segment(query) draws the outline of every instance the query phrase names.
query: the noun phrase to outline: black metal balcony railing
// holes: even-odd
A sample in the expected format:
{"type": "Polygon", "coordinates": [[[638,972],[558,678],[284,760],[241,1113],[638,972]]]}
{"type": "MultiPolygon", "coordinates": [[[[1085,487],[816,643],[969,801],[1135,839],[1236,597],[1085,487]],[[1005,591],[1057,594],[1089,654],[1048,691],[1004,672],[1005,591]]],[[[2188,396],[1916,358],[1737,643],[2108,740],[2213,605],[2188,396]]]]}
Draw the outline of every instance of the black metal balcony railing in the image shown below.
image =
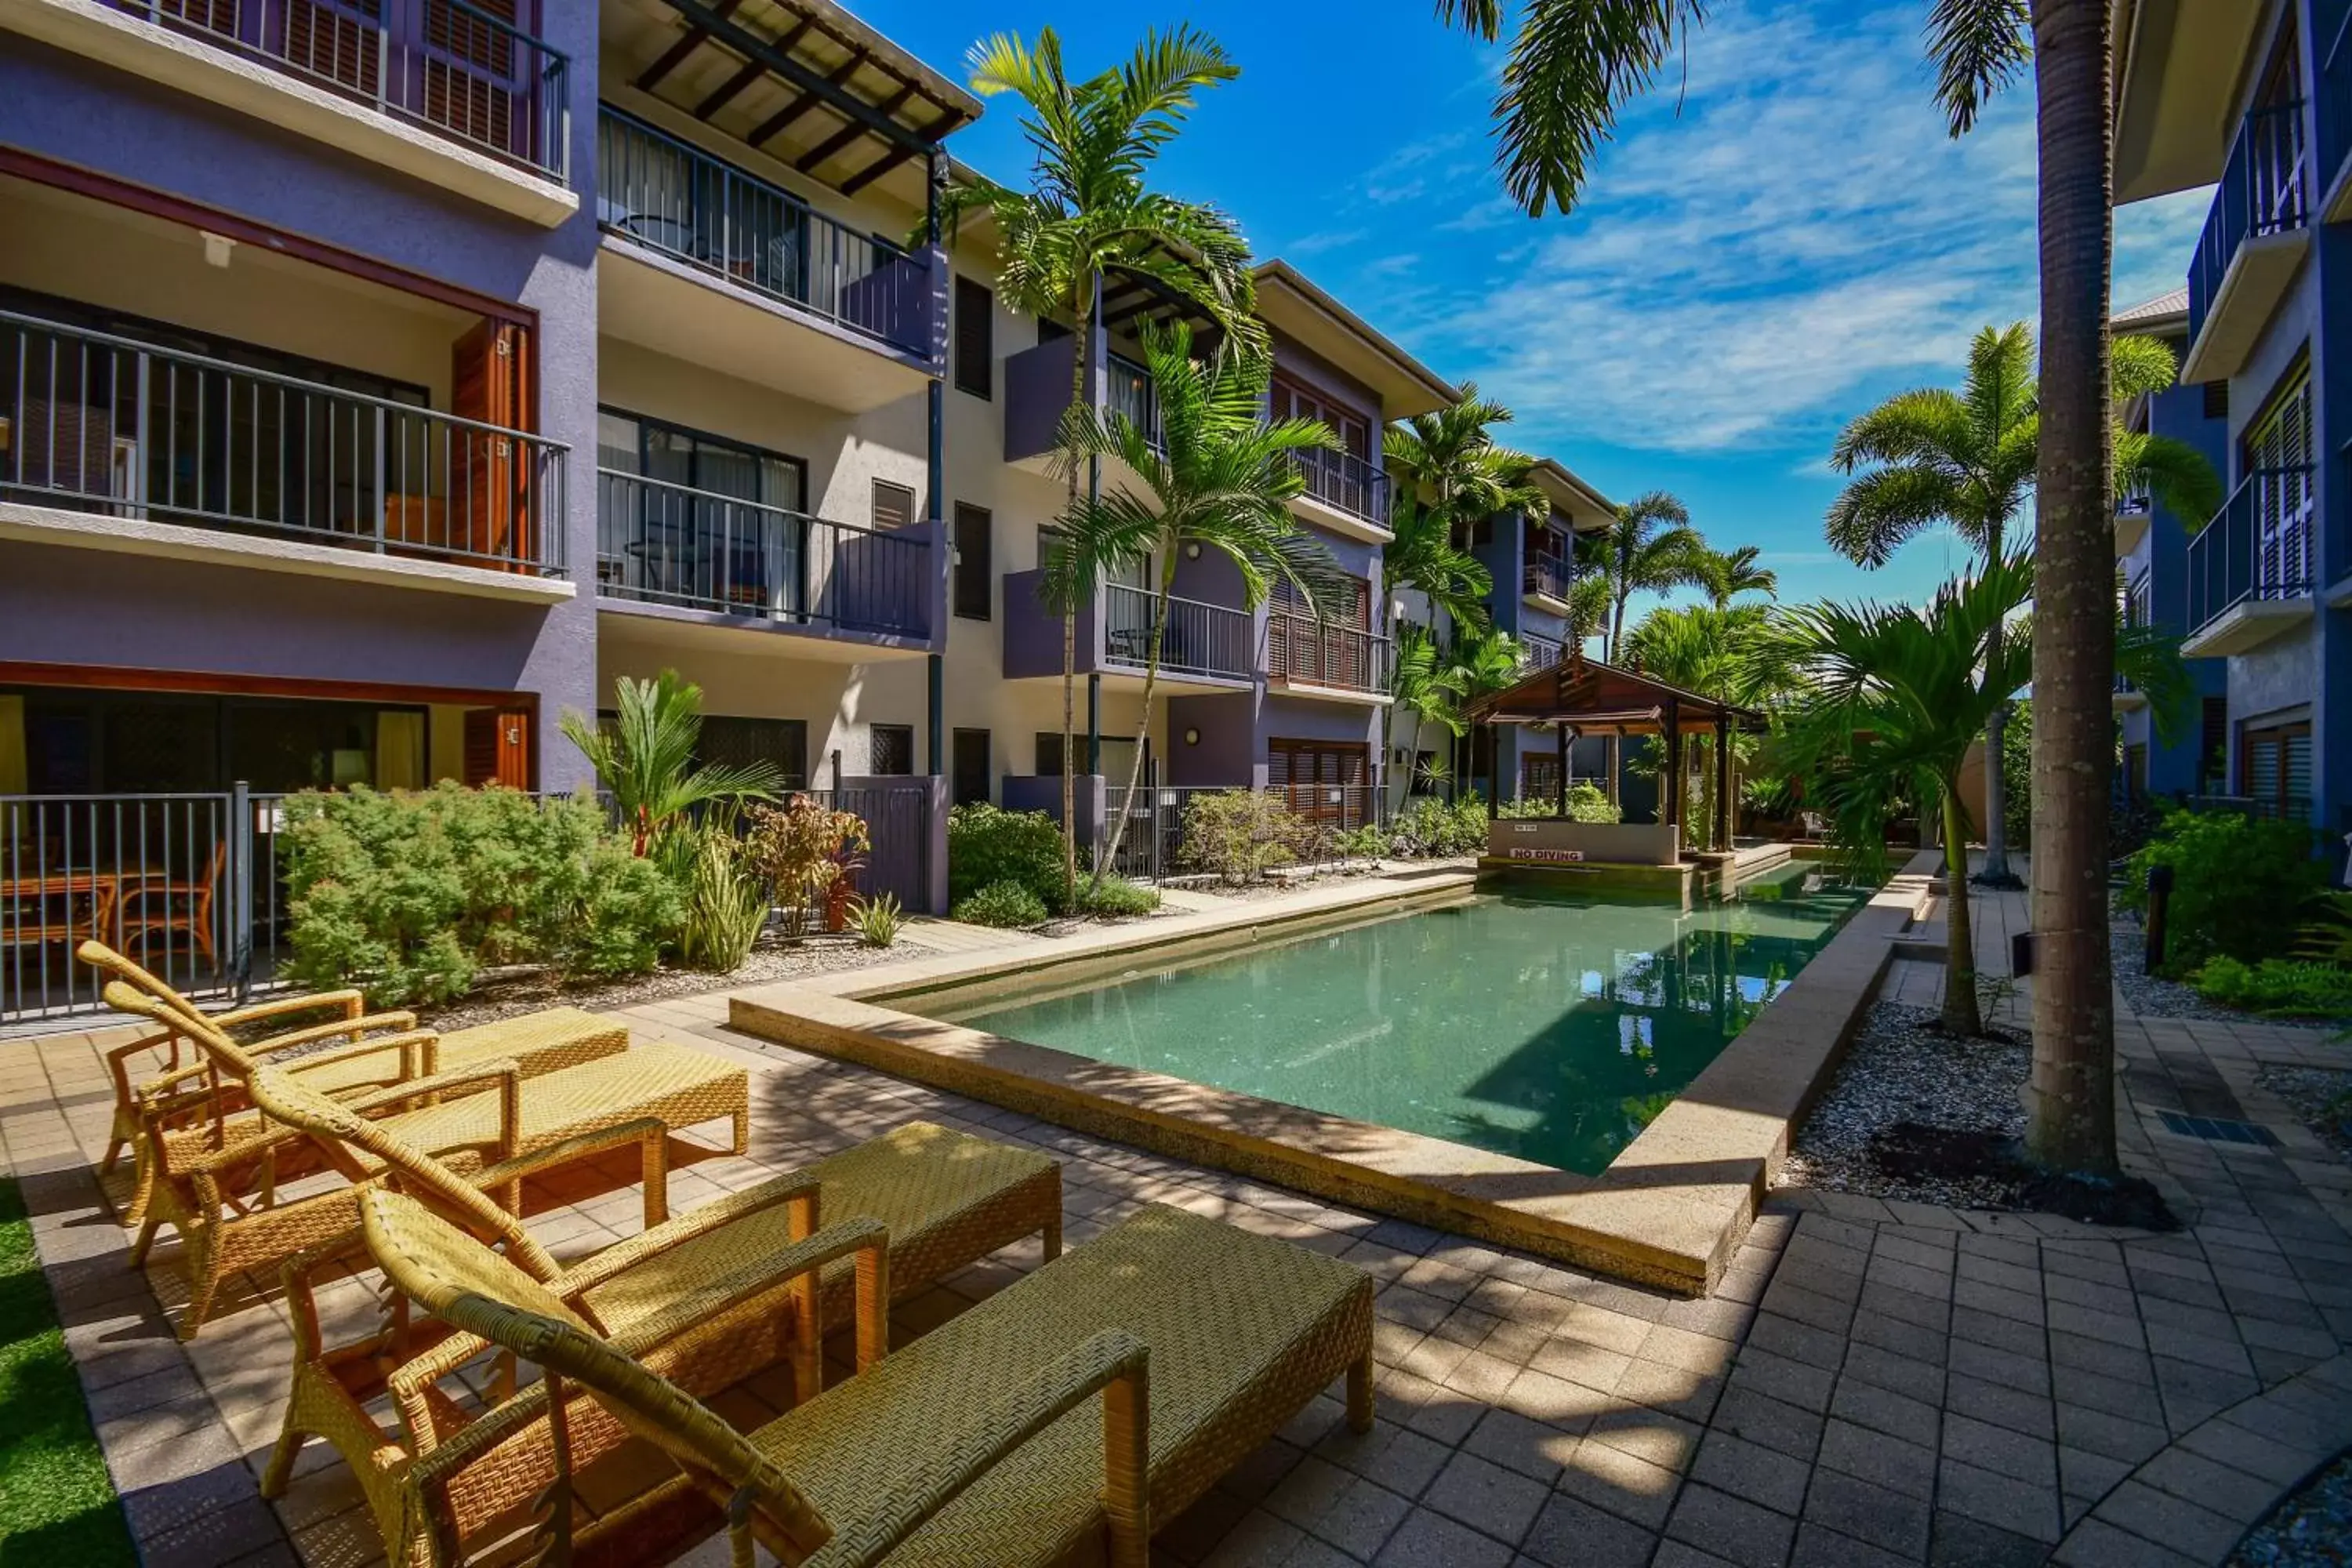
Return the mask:
{"type": "Polygon", "coordinates": [[[2190,342],[2195,342],[2234,256],[2246,240],[2302,228],[2308,223],[2303,104],[2299,100],[2252,110],[2241,125],[2199,242],[2189,277],[2190,342]]]}
{"type": "Polygon", "coordinates": [[[598,469],[598,595],[711,610],[781,623],[913,637],[927,636],[931,549],[927,529],[879,531],[612,469],[598,469]]]}
{"type": "MultiPolygon", "coordinates": [[[[1171,595],[1160,645],[1160,668],[1166,673],[1222,677],[1248,681],[1254,674],[1252,617],[1246,611],[1171,595]]],[[[1141,670],[1150,660],[1154,595],[1125,584],[1109,584],[1104,588],[1105,662],[1141,670]]]]}
{"type": "Polygon", "coordinates": [[[1564,602],[1568,599],[1573,574],[1568,564],[1556,559],[1538,557],[1529,559],[1525,564],[1523,572],[1523,593],[1564,602]]]}
{"type": "Polygon", "coordinates": [[[729,281],[910,353],[929,356],[929,265],[885,240],[856,230],[814,212],[803,199],[607,106],[599,112],[598,218],[606,228],[729,281]]]}
{"type": "Polygon", "coordinates": [[[1108,355],[1106,413],[1122,415],[1157,447],[1164,444],[1154,385],[1145,366],[1115,353],[1108,355]]]}
{"type": "Polygon", "coordinates": [[[1318,623],[1311,617],[1276,610],[1267,617],[1265,670],[1270,678],[1342,689],[1368,691],[1386,691],[1390,676],[1391,639],[1365,630],[1318,623]]]}
{"type": "Polygon", "coordinates": [[[2324,183],[2329,180],[2331,171],[2340,170],[2352,155],[2352,8],[2347,9],[2322,66],[2321,100],[2325,114],[2321,129],[2323,160],[2319,166],[2324,183]]]}
{"type": "Polygon", "coordinates": [[[1339,510],[1385,528],[1391,517],[1391,492],[1388,476],[1365,459],[1342,451],[1307,449],[1292,454],[1305,482],[1307,494],[1339,510]]]}
{"type": "Polygon", "coordinates": [[[567,181],[569,139],[569,58],[509,22],[459,0],[109,0],[114,9],[245,56],[508,163],[567,181]]]}
{"type": "Polygon", "coordinates": [[[2151,493],[2144,482],[2128,489],[2119,490],[2116,497],[2115,511],[2117,518],[2147,516],[2152,512],[2153,501],[2151,493]]]}
{"type": "Polygon", "coordinates": [[[2194,634],[2242,602],[2294,598],[2312,593],[2314,584],[2315,502],[2311,466],[2254,470],[2242,479],[2218,514],[2188,543],[2188,626],[2194,634]]]}
{"type": "Polygon", "coordinates": [[[544,575],[562,574],[565,446],[519,431],[0,310],[0,495],[18,503],[319,542],[544,575]]]}

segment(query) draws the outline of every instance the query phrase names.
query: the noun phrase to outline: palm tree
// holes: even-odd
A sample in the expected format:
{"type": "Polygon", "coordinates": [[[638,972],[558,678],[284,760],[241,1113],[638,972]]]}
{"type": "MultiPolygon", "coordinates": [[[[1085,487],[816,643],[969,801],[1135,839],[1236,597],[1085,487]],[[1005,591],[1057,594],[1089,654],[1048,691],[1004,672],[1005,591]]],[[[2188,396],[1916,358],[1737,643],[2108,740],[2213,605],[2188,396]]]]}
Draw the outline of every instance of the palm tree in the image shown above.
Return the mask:
{"type": "Polygon", "coordinates": [[[1455,403],[1390,426],[1383,436],[1384,465],[1400,494],[1419,497],[1453,522],[1460,539],[1474,524],[1506,510],[1548,512],[1548,498],[1527,481],[1536,459],[1496,442],[1492,426],[1511,422],[1515,415],[1506,406],[1481,395],[1474,383],[1465,383],[1455,403]]]}
{"type": "Polygon", "coordinates": [[[1401,809],[1410,794],[1419,754],[1418,742],[1424,728],[1434,723],[1449,736],[1448,752],[1465,728],[1460,709],[1465,678],[1463,670],[1450,662],[1433,633],[1427,627],[1408,622],[1401,626],[1397,637],[1391,687],[1393,709],[1403,711],[1412,721],[1412,731],[1403,748],[1409,760],[1401,775],[1392,775],[1391,811],[1401,809]]]}
{"type": "MultiPolygon", "coordinates": [[[[1927,26],[1927,50],[1937,69],[1935,97],[1955,138],[1970,131],[1985,100],[2033,65],[2038,145],[2040,321],[2044,334],[2042,397],[2047,437],[2037,455],[2037,594],[2043,626],[2035,683],[2035,923],[2047,955],[2035,990],[2035,1056],[2029,1152],[2047,1170],[2106,1177],[2117,1172],[2111,1089],[2114,1047],[2105,882],[2107,801],[2112,768],[2110,602],[2112,503],[2106,342],[2112,250],[2111,10],[2105,0],[1936,0],[1927,26]]],[[[1705,0],[1528,0],[1495,105],[1506,187],[1530,215],[1574,204],[1595,147],[1610,133],[1620,102],[1646,89],[1679,40],[1705,18],[1705,0]]],[[[1502,32],[1504,0],[1435,0],[1440,18],[1492,42],[1502,32]]]]}
{"type": "MultiPolygon", "coordinates": [[[[1255,318],[1248,247],[1234,221],[1213,206],[1179,200],[1149,189],[1146,179],[1161,150],[1179,133],[1199,91],[1235,79],[1240,70],[1208,35],[1183,24],[1167,32],[1150,31],[1124,64],[1074,83],[1066,73],[1058,35],[1044,27],[1034,50],[1015,36],[998,34],[975,46],[968,60],[971,88],[982,97],[1014,93],[1026,106],[1022,129],[1034,154],[1031,188],[1019,192],[976,175],[949,189],[940,208],[950,234],[966,213],[985,212],[998,235],[1000,295],[1013,308],[1034,314],[1067,313],[1074,323],[1070,406],[1085,407],[1099,279],[1111,268],[1144,279],[1203,313],[1220,328],[1221,352],[1263,354],[1265,333],[1255,318]]],[[[1075,896],[1075,673],[1076,603],[1048,604],[1064,622],[1062,819],[1066,892],[1075,896]]],[[[1069,504],[1079,501],[1078,453],[1066,452],[1069,504]]]]}
{"type": "Polygon", "coordinates": [[[1821,604],[1793,612],[1813,682],[1811,696],[1790,719],[1784,738],[1786,752],[1834,819],[1839,842],[1874,875],[1884,875],[1885,827],[1896,802],[1907,799],[1938,809],[1947,851],[1947,954],[1942,1023],[1953,1035],[1980,1036],[1965,847],[1968,824],[1958,788],[1963,761],[1991,713],[2027,682],[2032,668],[2032,632],[1998,636],[2006,619],[2028,602],[2032,570],[2021,559],[1998,558],[1977,577],[1944,584],[1929,606],[1821,604]]]}
{"type": "Polygon", "coordinates": [[[1593,637],[1606,635],[1613,599],[1613,586],[1605,569],[1584,558],[1584,552],[1580,549],[1580,567],[1591,566],[1590,570],[1580,569],[1570,583],[1565,632],[1568,646],[1580,656],[1585,645],[1593,637]]]}
{"type": "Polygon", "coordinates": [[[1458,544],[1461,533],[1453,516],[1440,505],[1408,494],[1398,498],[1391,510],[1391,539],[1383,547],[1381,566],[1383,599],[1391,598],[1400,587],[1417,590],[1426,597],[1433,610],[1444,612],[1455,626],[1478,626],[1486,623],[1486,602],[1494,585],[1487,567],[1458,544]]]}
{"type": "Polygon", "coordinates": [[[616,682],[614,720],[609,731],[581,712],[564,711],[559,729],[586,757],[632,834],[635,855],[645,857],[651,840],[667,824],[696,806],[710,803],[772,799],[787,784],[782,773],[766,761],[743,765],[696,764],[695,755],[702,726],[700,688],[667,668],[651,682],[623,677],[616,682]]]}
{"type": "Polygon", "coordinates": [[[1612,585],[1612,612],[1603,661],[1614,662],[1623,638],[1626,605],[1635,593],[1664,593],[1682,586],[1709,587],[1712,554],[1699,531],[1690,525],[1688,511],[1679,499],[1664,490],[1653,490],[1618,506],[1609,529],[1600,537],[1599,549],[1612,585]]]}
{"type": "MultiPolygon", "coordinates": [[[[1653,610],[1627,637],[1628,665],[1655,679],[1742,708],[1761,709],[1779,700],[1794,682],[1796,659],[1780,621],[1766,606],[1706,604],[1653,610]]],[[[1715,804],[1714,738],[1700,736],[1692,753],[1699,769],[1698,837],[1718,850],[1728,847],[1712,843],[1715,804]]],[[[1675,785],[1687,791],[1686,778],[1675,785]]]]}
{"type": "MultiPolygon", "coordinates": [[[[1141,429],[1124,414],[1074,406],[1066,416],[1065,445],[1083,457],[1117,457],[1144,482],[1140,496],[1121,486],[1106,496],[1081,500],[1064,521],[1056,545],[1071,557],[1107,563],[1150,563],[1155,569],[1139,723],[1129,783],[1129,798],[1139,786],[1178,562],[1195,549],[1215,552],[1230,561],[1242,579],[1244,606],[1255,612],[1278,583],[1290,584],[1319,622],[1347,584],[1327,545],[1293,521],[1286,504],[1305,488],[1297,454],[1338,447],[1338,437],[1320,420],[1264,420],[1270,369],[1265,359],[1236,357],[1207,364],[1193,359],[1192,331],[1181,321],[1164,330],[1147,326],[1142,342],[1159,413],[1160,431],[1141,429]]],[[[1095,873],[1115,861],[1130,812],[1119,812],[1095,873]]]]}
{"type": "MultiPolygon", "coordinates": [[[[1507,689],[1521,677],[1527,665],[1525,648],[1509,634],[1491,629],[1457,630],[1444,652],[1445,679],[1457,702],[1465,709],[1480,696],[1507,689]]],[[[1454,771],[1456,796],[1470,785],[1475,766],[1475,756],[1457,760],[1454,771]]],[[[1489,786],[1496,802],[1502,798],[1502,781],[1490,773],[1489,786]]]]}
{"type": "MultiPolygon", "coordinates": [[[[1961,389],[1919,388],[1896,395],[1853,421],[1836,438],[1832,465],[1854,478],[1829,509],[1824,529],[1832,546],[1863,566],[1882,566],[1903,543],[1928,526],[1948,525],[1981,559],[2001,558],[2009,531],[2034,482],[2040,441],[2040,416],[2032,330],[2021,321],[2001,330],[1987,325],[1973,339],[1961,389]]],[[[2172,438],[2116,431],[2119,484],[2147,487],[2158,501],[2183,516],[2207,517],[2221,505],[2221,481],[2196,448],[2172,438]]],[[[2112,355],[2116,386],[2125,395],[2158,391],[2178,379],[2171,351],[2155,339],[2119,339],[2112,355]]],[[[1987,768],[1984,884],[2018,887],[2007,860],[2003,784],[1997,766],[1987,768]]],[[[1988,721],[1985,755],[1999,759],[2009,710],[2004,703],[1988,721]]]]}
{"type": "Polygon", "coordinates": [[[1710,552],[1711,575],[1706,588],[1716,609],[1727,609],[1738,595],[1744,593],[1760,593],[1769,597],[1777,597],[1778,583],[1777,572],[1759,565],[1760,547],[1746,544],[1727,552],[1710,552]]]}

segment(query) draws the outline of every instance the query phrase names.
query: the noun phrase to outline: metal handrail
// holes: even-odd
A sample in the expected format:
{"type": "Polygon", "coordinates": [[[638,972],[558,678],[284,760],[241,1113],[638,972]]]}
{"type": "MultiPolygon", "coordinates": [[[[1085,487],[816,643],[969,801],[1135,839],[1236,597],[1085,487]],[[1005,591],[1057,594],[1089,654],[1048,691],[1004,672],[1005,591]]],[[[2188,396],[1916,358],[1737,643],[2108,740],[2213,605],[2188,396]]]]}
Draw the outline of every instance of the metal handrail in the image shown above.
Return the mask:
{"type": "Polygon", "coordinates": [[[106,0],[112,9],[176,34],[196,37],[499,158],[569,183],[570,60],[566,54],[507,20],[461,0],[380,0],[373,18],[327,0],[240,0],[230,5],[166,7],[156,0],[106,0]]]}
{"type": "MultiPolygon", "coordinates": [[[[1253,616],[1246,611],[1171,595],[1160,642],[1159,667],[1166,673],[1212,676],[1247,680],[1255,674],[1252,648],[1253,616]]],[[[1105,662],[1141,669],[1149,663],[1154,594],[1124,583],[1104,585],[1105,662]]]]}
{"type": "Polygon", "coordinates": [[[567,446],[523,431],[15,311],[0,310],[0,413],[10,437],[0,455],[0,492],[19,502],[239,531],[251,531],[549,575],[562,574],[567,446]]]}
{"type": "Polygon", "coordinates": [[[1367,460],[1346,452],[1317,448],[1294,449],[1291,456],[1306,483],[1307,494],[1340,510],[1386,528],[1391,516],[1390,477],[1367,460]]]}
{"type": "Polygon", "coordinates": [[[606,104],[599,110],[598,220],[605,229],[754,292],[804,309],[834,323],[914,353],[928,354],[929,264],[887,240],[854,229],[814,210],[806,200],[606,104]]]}
{"type": "Polygon", "coordinates": [[[1526,561],[1523,573],[1523,593],[1537,595],[1563,602],[1568,599],[1573,575],[1566,564],[1554,560],[1538,557],[1526,561]]]}
{"type": "Polygon", "coordinates": [[[2189,542],[2187,564],[2188,625],[2194,634],[2242,602],[2293,598],[2310,593],[2314,585],[2315,506],[2311,464],[2254,470],[2245,475],[2218,513],[2189,542]]]}
{"type": "Polygon", "coordinates": [[[879,531],[625,471],[599,468],[597,591],[601,598],[654,603],[745,616],[781,624],[830,626],[842,629],[920,637],[927,635],[932,541],[927,527],[879,531]]]}
{"type": "Polygon", "coordinates": [[[2305,227],[2308,221],[2309,198],[2305,191],[2305,167],[2307,161],[2303,121],[2303,100],[2250,110],[2234,135],[2219,188],[2202,230],[2189,277],[2190,342],[2194,343],[2239,247],[2250,239],[2305,227]]]}

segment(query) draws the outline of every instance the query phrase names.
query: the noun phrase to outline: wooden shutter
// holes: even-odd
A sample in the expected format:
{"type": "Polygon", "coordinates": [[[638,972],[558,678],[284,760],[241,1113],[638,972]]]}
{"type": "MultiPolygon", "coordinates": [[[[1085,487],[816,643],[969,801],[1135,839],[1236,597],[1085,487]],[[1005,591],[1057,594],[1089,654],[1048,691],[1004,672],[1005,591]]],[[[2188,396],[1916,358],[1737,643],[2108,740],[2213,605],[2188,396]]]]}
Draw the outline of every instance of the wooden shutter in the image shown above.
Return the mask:
{"type": "Polygon", "coordinates": [[[472,788],[494,784],[519,790],[530,788],[530,710],[519,709],[469,709],[464,718],[464,782],[472,788]]]}
{"type": "MultiPolygon", "coordinates": [[[[321,0],[292,0],[283,8],[286,58],[299,70],[367,98],[375,97],[381,78],[383,9],[381,0],[344,0],[339,5],[323,4],[321,0]]],[[[214,13],[222,7],[184,6],[193,21],[200,12],[214,13]]],[[[234,18],[223,28],[208,19],[202,25],[234,33],[234,18]]]]}
{"type": "MultiPolygon", "coordinates": [[[[512,440],[502,434],[456,427],[451,432],[449,513],[428,542],[471,554],[474,564],[518,569],[530,553],[518,548],[518,540],[529,541],[530,523],[525,501],[527,466],[512,440]]],[[[520,428],[523,395],[524,333],[520,326],[485,319],[453,347],[452,410],[458,417],[509,429],[520,428]]]]}
{"type": "MultiPolygon", "coordinates": [[[[518,151],[520,128],[528,123],[516,78],[520,44],[513,33],[444,0],[425,0],[425,37],[422,58],[425,119],[464,138],[503,152],[518,151]]],[[[468,0],[473,7],[510,24],[517,23],[519,0],[468,0]]]]}
{"type": "Polygon", "coordinates": [[[961,276],[956,277],[953,298],[954,378],[957,389],[985,399],[992,396],[993,329],[993,297],[991,289],[961,276]]]}

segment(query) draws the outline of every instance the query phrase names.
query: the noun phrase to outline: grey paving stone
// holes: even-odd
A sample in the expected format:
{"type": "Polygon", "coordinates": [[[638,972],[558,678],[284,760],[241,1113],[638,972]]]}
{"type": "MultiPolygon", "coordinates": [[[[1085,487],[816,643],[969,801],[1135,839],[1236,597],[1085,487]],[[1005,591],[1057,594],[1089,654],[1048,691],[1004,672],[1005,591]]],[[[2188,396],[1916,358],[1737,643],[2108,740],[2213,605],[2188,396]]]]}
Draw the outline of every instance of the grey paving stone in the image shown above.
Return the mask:
{"type": "Polygon", "coordinates": [[[1953,1309],[1952,1300],[1939,1290],[1930,1294],[1874,1282],[1865,1284],[1858,1303],[1858,1311],[1880,1314],[1941,1333],[1948,1331],[1953,1309]]]}
{"type": "Polygon", "coordinates": [[[1933,1447],[1937,1439],[1939,1414],[1936,1405],[1878,1386],[1850,1374],[1842,1378],[1832,1404],[1832,1415],[1916,1444],[1933,1447]]]}
{"type": "Polygon", "coordinates": [[[1511,1547],[1434,1511],[1418,1508],[1407,1517],[1372,1561],[1375,1568],[1508,1568],[1514,1555],[1511,1547]]]}
{"type": "Polygon", "coordinates": [[[1715,1431],[1727,1432],[1780,1452],[1810,1460],[1820,1440],[1824,1417],[1744,1385],[1736,1373],[1715,1413],[1712,1426],[1715,1431]]]}
{"type": "Polygon", "coordinates": [[[2219,1562],[2230,1552],[2249,1522],[2216,1511],[2150,1486],[2136,1478],[2124,1480],[2094,1511],[2096,1518],[2186,1554],[2210,1562],[2219,1562]]]}
{"type": "Polygon", "coordinates": [[[2039,1354],[2023,1354],[1957,1338],[1950,1342],[1947,1371],[2028,1393],[2047,1395],[2051,1391],[2051,1370],[2045,1358],[2039,1354]]]}
{"type": "Polygon", "coordinates": [[[1457,1453],[1423,1495],[1422,1504],[1515,1545],[1532,1523],[1549,1493],[1545,1484],[1468,1453],[1457,1453]]]}
{"type": "Polygon", "coordinates": [[[1444,1466],[1449,1451],[1436,1441],[1381,1418],[1369,1434],[1358,1435],[1342,1428],[1319,1444],[1316,1451],[1331,1461],[1407,1498],[1417,1497],[1444,1466]]]}
{"type": "Polygon", "coordinates": [[[1550,1568],[1646,1568],[1658,1540],[1653,1532],[1562,1493],[1550,1496],[1520,1546],[1526,1559],[1550,1568]]]}
{"type": "Polygon", "coordinates": [[[1833,1394],[1837,1376],[1837,1366],[1816,1364],[1779,1354],[1760,1347],[1752,1336],[1733,1369],[1729,1388],[1748,1390],[1817,1415],[1827,1411],[1833,1394]]]}
{"type": "Polygon", "coordinates": [[[1663,1527],[1681,1481],[1678,1473],[1590,1438],[1580,1443],[1557,1484],[1563,1492],[1654,1531],[1663,1527]]]}
{"type": "Polygon", "coordinates": [[[1785,1563],[1794,1534],[1794,1520],[1746,1500],[1693,1482],[1683,1489],[1664,1531],[1669,1540],[1685,1542],[1747,1568],[1779,1568],[1785,1563]]]}
{"type": "Polygon", "coordinates": [[[1832,1417],[1826,1425],[1817,1463],[1925,1500],[1933,1496],[1936,1479],[1936,1453],[1934,1448],[1903,1441],[1832,1417]]]}
{"type": "Polygon", "coordinates": [[[1300,1544],[1308,1539],[1298,1528],[1260,1509],[1255,1509],[1244,1516],[1201,1561],[1201,1568],[1284,1568],[1300,1544]]]}
{"type": "Polygon", "coordinates": [[[1949,1510],[2008,1531],[2053,1543],[2060,1538],[2059,1498],[2054,1475],[2045,1483],[2026,1480],[1987,1469],[1946,1455],[1938,1463],[1936,1500],[1939,1511],[1949,1510]]]}
{"type": "Polygon", "coordinates": [[[2250,1526],[2263,1516],[2277,1500],[2278,1487],[2263,1478],[2203,1457],[2176,1444],[2141,1467],[2133,1479],[2250,1526]]]}
{"type": "Polygon", "coordinates": [[[1719,1430],[1709,1432],[1701,1442],[1689,1473],[1692,1479],[1790,1515],[1796,1515],[1803,1502],[1811,1468],[1810,1455],[1793,1456],[1719,1430]]]}
{"type": "Polygon", "coordinates": [[[1898,1554],[1840,1533],[1811,1521],[1801,1522],[1790,1561],[1790,1568],[1913,1568],[1919,1559],[1898,1554]]]}
{"type": "MultiPolygon", "coordinates": [[[[1844,1374],[1932,1405],[1942,1400],[1945,1389],[1945,1371],[1939,1360],[1920,1360],[1865,1339],[1862,1331],[1862,1321],[1858,1318],[1854,1341],[1849,1347],[1844,1374]]],[[[1939,1351],[1943,1337],[1934,1336],[1939,1351]]]]}
{"type": "Polygon", "coordinates": [[[2117,1528],[2095,1517],[2078,1524],[2051,1556],[2051,1561],[2069,1568],[2205,1568],[2204,1559],[2186,1556],[2117,1528]]]}
{"type": "Polygon", "coordinates": [[[1487,1409],[1464,1446],[1463,1450],[1547,1485],[1556,1479],[1562,1464],[1573,1451],[1577,1438],[1557,1427],[1503,1408],[1487,1409]]]}
{"type": "Polygon", "coordinates": [[[1924,1558],[1928,1545],[1931,1511],[1927,1499],[1898,1491],[1824,1467],[1816,1470],[1803,1503],[1803,1518],[1915,1561],[1924,1558]]]}
{"type": "Polygon", "coordinates": [[[2162,1401],[2155,1386],[2152,1366],[2144,1381],[2116,1379],[2074,1366],[2059,1365],[2053,1368],[2053,1387],[2057,1401],[2143,1422],[2160,1425],[2164,1418],[2162,1401]]]}
{"type": "Polygon", "coordinates": [[[2049,1552],[2046,1543],[1959,1513],[1939,1510],[1934,1519],[1927,1561],[1932,1568],[2040,1568],[2049,1552]]]}
{"type": "Polygon", "coordinates": [[[2047,1356],[2045,1330],[2038,1321],[2026,1321],[2006,1316],[1955,1301],[1951,1321],[1951,1336],[1956,1340],[1983,1344],[2029,1357],[2047,1356]]]}
{"type": "Polygon", "coordinates": [[[2062,1331],[2053,1331],[2047,1335],[2053,1365],[2084,1370],[2123,1382],[2152,1383],[2155,1375],[2146,1351],[2062,1331]]]}

